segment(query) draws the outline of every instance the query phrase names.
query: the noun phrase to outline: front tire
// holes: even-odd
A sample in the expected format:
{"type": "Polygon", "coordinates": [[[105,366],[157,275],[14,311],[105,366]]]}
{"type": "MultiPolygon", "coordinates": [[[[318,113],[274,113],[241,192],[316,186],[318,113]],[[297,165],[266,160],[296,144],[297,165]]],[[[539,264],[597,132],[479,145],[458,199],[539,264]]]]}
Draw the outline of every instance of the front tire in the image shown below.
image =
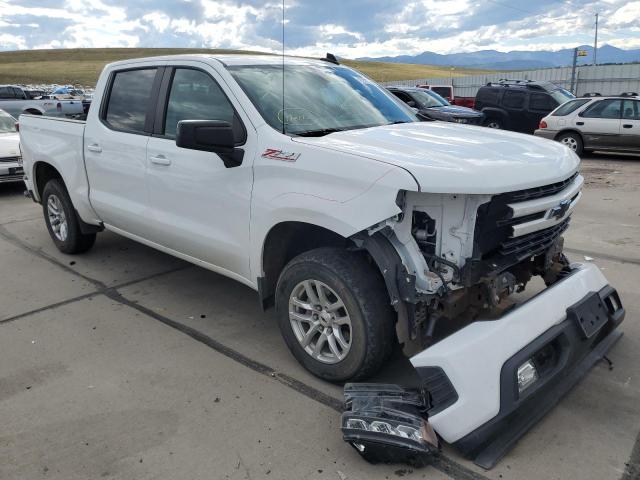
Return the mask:
{"type": "Polygon", "coordinates": [[[575,133],[569,133],[561,134],[556,140],[568,147],[572,150],[580,157],[583,153],[583,142],[581,136],[575,133]]]}
{"type": "Polygon", "coordinates": [[[302,253],[287,264],[280,276],[276,289],[276,305],[279,325],[286,344],[299,362],[314,375],[333,382],[364,379],[377,372],[390,355],[395,340],[393,312],[389,304],[389,298],[379,273],[367,260],[363,254],[336,248],[321,248],[302,253]]]}
{"type": "Polygon", "coordinates": [[[57,248],[63,253],[72,254],[80,253],[88,251],[95,242],[96,234],[83,234],[80,229],[79,220],[67,191],[62,181],[58,179],[52,179],[47,182],[43,190],[42,197],[42,204],[45,221],[47,228],[52,239],[57,248]]]}
{"type": "Polygon", "coordinates": [[[495,129],[504,129],[504,125],[502,121],[500,119],[496,118],[489,118],[485,120],[484,125],[485,127],[495,129]]]}

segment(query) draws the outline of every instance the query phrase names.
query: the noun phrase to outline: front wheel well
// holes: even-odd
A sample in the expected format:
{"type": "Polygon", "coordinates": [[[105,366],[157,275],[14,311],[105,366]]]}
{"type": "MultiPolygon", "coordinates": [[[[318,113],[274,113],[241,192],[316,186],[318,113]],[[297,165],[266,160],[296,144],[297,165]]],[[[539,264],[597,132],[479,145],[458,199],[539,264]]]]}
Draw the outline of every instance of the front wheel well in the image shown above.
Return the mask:
{"type": "Polygon", "coordinates": [[[24,114],[39,115],[43,115],[43,114],[40,110],[33,108],[28,108],[23,112],[24,114]]]}
{"type": "Polygon", "coordinates": [[[44,188],[48,181],[55,178],[60,179],[64,183],[63,179],[61,175],[57,169],[51,165],[45,162],[37,162],[34,168],[35,182],[36,189],[41,202],[44,188]]]}
{"type": "Polygon", "coordinates": [[[323,247],[338,247],[345,248],[353,243],[350,240],[328,229],[312,224],[301,222],[282,222],[271,228],[264,241],[262,261],[264,276],[258,279],[258,284],[261,303],[263,308],[273,305],[276,284],[281,273],[287,263],[295,257],[307,251],[323,247]]]}

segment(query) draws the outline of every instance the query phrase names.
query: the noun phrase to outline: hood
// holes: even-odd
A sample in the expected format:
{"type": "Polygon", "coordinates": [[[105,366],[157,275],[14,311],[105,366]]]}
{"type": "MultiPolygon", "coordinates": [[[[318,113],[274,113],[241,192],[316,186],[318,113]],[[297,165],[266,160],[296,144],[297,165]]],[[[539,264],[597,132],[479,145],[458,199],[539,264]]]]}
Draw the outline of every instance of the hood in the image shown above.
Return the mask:
{"type": "Polygon", "coordinates": [[[494,194],[545,185],[563,180],[573,173],[579,165],[579,158],[571,151],[560,143],[523,134],[452,123],[430,122],[417,122],[332,133],[322,137],[294,137],[295,142],[339,152],[351,154],[398,166],[410,172],[420,185],[420,190],[433,193],[453,193],[494,194]]]}
{"type": "Polygon", "coordinates": [[[430,113],[433,112],[438,112],[446,114],[450,116],[478,117],[483,115],[482,113],[474,110],[470,108],[460,106],[448,105],[450,106],[436,107],[432,107],[424,109],[430,113]]]}
{"type": "Polygon", "coordinates": [[[0,133],[0,158],[9,157],[14,157],[20,155],[19,144],[19,133],[0,133]]]}

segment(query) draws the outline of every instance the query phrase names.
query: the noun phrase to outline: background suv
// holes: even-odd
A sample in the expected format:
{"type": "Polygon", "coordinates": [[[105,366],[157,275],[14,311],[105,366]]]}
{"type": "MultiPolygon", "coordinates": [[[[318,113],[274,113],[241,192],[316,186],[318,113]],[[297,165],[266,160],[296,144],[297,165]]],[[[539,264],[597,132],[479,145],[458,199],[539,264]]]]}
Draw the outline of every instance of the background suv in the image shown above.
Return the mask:
{"type": "Polygon", "coordinates": [[[640,153],[640,97],[634,93],[627,93],[619,96],[605,97],[598,96],[576,99],[564,104],[542,119],[534,135],[559,141],[566,145],[578,154],[591,150],[602,150],[640,153]]]}
{"type": "Polygon", "coordinates": [[[497,83],[489,83],[479,89],[476,95],[475,108],[485,114],[484,125],[493,128],[510,130],[525,133],[533,133],[538,126],[541,119],[550,112],[563,103],[574,98],[574,95],[550,82],[521,80],[502,80],[497,83]]]}

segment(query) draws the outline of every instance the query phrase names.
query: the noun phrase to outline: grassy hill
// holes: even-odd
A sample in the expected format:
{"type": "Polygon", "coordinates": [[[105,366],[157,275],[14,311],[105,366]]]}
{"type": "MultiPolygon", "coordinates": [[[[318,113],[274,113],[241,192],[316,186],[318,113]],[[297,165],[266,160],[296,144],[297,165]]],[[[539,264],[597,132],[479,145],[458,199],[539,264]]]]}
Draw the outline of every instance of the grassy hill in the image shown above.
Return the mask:
{"type": "MultiPolygon", "coordinates": [[[[0,83],[42,83],[77,84],[87,86],[94,85],[104,65],[112,61],[139,57],[187,53],[258,53],[254,52],[213,49],[142,48],[141,48],[109,48],[101,49],[32,50],[0,52],[0,83]]],[[[458,68],[452,71],[449,67],[445,67],[411,64],[392,63],[344,60],[343,63],[359,70],[377,81],[388,81],[434,77],[448,78],[452,75],[457,76],[488,72],[490,71],[458,68]]]]}

